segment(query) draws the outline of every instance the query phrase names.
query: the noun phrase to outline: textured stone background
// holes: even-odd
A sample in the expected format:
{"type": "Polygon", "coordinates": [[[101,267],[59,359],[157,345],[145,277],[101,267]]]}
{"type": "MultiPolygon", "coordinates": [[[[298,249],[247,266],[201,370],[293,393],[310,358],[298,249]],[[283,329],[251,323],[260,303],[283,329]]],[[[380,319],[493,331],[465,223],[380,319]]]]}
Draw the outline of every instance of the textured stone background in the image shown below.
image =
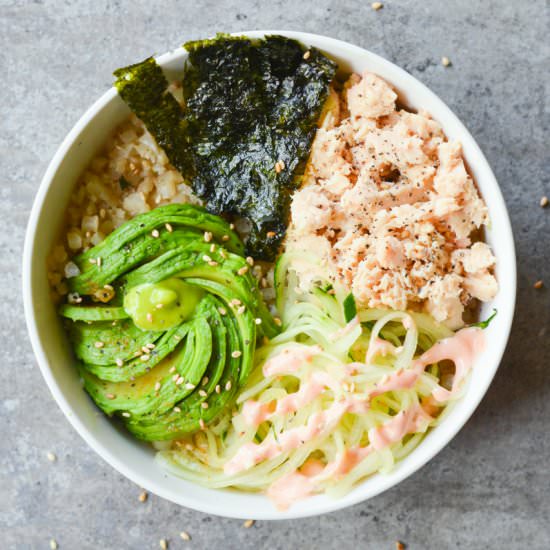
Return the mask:
{"type": "Polygon", "coordinates": [[[550,287],[550,269],[546,255],[550,238],[550,209],[539,208],[539,198],[550,191],[550,5],[544,0],[521,1],[427,0],[388,0],[381,11],[373,12],[368,1],[236,1],[70,0],[58,1],[0,0],[0,218],[4,227],[0,235],[1,306],[0,391],[0,548],[46,548],[53,536],[61,549],[159,548],[159,538],[168,538],[171,548],[339,548],[392,549],[399,538],[412,549],[477,548],[550,548],[550,394],[548,328],[550,292],[532,289],[533,281],[544,278],[550,287]],[[412,477],[385,494],[340,513],[301,521],[261,522],[245,530],[238,521],[215,518],[178,507],[153,496],[143,505],[137,501],[140,490],[97,457],[65,420],[42,381],[26,336],[20,294],[20,265],[25,226],[40,178],[61,140],[90,104],[110,86],[112,69],[221,30],[232,31],[258,28],[285,28],[326,34],[366,47],[407,69],[441,96],[468,126],[488,157],[503,190],[512,217],[518,253],[519,291],[516,321],[506,356],[490,391],[470,422],[442,453],[412,477]],[[193,541],[185,543],[177,537],[182,528],[190,532],[193,541]],[[452,60],[453,66],[445,69],[439,61],[444,54],[452,60]],[[46,460],[47,450],[57,453],[57,463],[46,460]]]}

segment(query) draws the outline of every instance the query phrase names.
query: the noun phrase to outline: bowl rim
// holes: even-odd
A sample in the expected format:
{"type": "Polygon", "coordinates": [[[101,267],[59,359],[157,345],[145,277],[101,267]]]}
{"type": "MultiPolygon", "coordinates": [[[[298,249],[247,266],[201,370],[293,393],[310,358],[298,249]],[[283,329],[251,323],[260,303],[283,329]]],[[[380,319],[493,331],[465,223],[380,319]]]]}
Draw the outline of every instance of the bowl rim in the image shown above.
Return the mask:
{"type": "MultiPolygon", "coordinates": [[[[504,234],[498,237],[507,241],[509,252],[506,275],[509,293],[506,311],[499,311],[499,316],[503,316],[505,331],[501,336],[491,373],[483,387],[479,388],[469,407],[432,445],[431,451],[421,458],[398,468],[378,488],[365,494],[355,491],[344,497],[319,504],[313,504],[305,509],[267,512],[256,513],[255,519],[268,520],[278,520],[308,517],[339,510],[371,498],[395,486],[418,470],[439,453],[454,437],[474,413],[492,381],[501,362],[511,330],[515,306],[517,273],[515,247],[509,215],[500,188],[487,160],[474,138],[453,111],[433,92],[425,85],[403,69],[369,50],[341,40],[317,34],[286,30],[255,30],[232,33],[232,35],[256,38],[274,34],[283,35],[308,44],[312,42],[323,42],[329,51],[332,47],[347,48],[351,54],[367,55],[373,60],[392,69],[404,85],[413,84],[446,112],[446,116],[470,142],[470,146],[476,157],[476,163],[482,165],[492,190],[492,205],[503,218],[504,234]]],[[[117,90],[112,86],[85,111],[64,139],[47,167],[34,200],[26,231],[22,263],[22,287],[25,318],[33,350],[43,376],[53,397],[69,422],[90,447],[112,467],[139,486],[174,503],[205,513],[224,517],[239,518],[252,517],[237,510],[221,510],[215,500],[205,503],[170,491],[136,472],[98,440],[83,423],[68,402],[53,376],[40,335],[33,305],[33,291],[32,282],[34,243],[41,211],[50,187],[63,160],[80,133],[91,123],[98,112],[117,97],[117,90]]],[[[159,65],[165,65],[186,54],[184,48],[180,47],[156,57],[159,65]]],[[[439,121],[445,127],[445,121],[439,121]]],[[[410,456],[414,455],[417,449],[410,456]]]]}

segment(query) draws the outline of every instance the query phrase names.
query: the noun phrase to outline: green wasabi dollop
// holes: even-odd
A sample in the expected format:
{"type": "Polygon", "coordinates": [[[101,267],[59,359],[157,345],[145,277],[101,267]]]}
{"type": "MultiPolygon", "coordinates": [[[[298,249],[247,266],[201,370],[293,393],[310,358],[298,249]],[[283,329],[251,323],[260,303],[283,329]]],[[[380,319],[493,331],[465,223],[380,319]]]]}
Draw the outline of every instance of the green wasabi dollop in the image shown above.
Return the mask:
{"type": "Polygon", "coordinates": [[[163,331],[176,326],[191,317],[203,294],[202,290],[177,278],[169,278],[157,283],[146,283],[130,288],[124,297],[123,307],[126,312],[132,319],[135,325],[144,330],[163,331]]]}

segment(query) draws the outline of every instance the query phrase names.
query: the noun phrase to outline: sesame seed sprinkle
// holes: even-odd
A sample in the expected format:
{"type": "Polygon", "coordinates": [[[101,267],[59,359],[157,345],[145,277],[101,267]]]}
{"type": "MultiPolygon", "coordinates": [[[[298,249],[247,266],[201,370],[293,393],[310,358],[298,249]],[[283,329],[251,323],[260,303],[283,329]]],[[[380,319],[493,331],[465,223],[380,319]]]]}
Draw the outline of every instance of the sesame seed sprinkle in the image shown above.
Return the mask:
{"type": "Polygon", "coordinates": [[[225,390],[227,391],[231,390],[232,386],[232,383],[230,379],[226,384],[225,386],[225,390]]]}
{"type": "Polygon", "coordinates": [[[237,272],[238,275],[240,276],[245,275],[248,271],[248,266],[242,266],[237,272]]]}
{"type": "Polygon", "coordinates": [[[377,11],[383,8],[383,3],[381,2],[374,2],[371,4],[371,8],[375,11],[377,11]]]}
{"type": "Polygon", "coordinates": [[[161,550],[167,550],[168,546],[168,543],[166,539],[160,539],[159,544],[161,550]]]}
{"type": "Polygon", "coordinates": [[[187,541],[191,540],[191,536],[185,531],[181,531],[183,532],[180,532],[180,538],[185,541],[187,541]]]}
{"type": "Polygon", "coordinates": [[[108,393],[107,395],[106,393],[106,397],[111,400],[115,399],[116,397],[116,395],[111,393],[108,393]]]}
{"type": "Polygon", "coordinates": [[[205,428],[205,423],[203,419],[201,418],[199,421],[199,425],[202,430],[206,429],[205,428]]]}
{"type": "Polygon", "coordinates": [[[216,385],[215,390],[216,393],[219,394],[221,393],[221,387],[218,383],[218,385],[216,385]]]}
{"type": "Polygon", "coordinates": [[[233,358],[239,358],[242,354],[242,352],[238,350],[236,350],[232,352],[231,355],[233,358]]]}
{"type": "Polygon", "coordinates": [[[203,409],[207,409],[209,406],[207,402],[203,402],[202,401],[201,406],[203,409]]]}
{"type": "Polygon", "coordinates": [[[148,493],[145,491],[143,491],[139,494],[138,499],[139,501],[143,503],[144,501],[145,503],[148,497],[148,493]]]}
{"type": "Polygon", "coordinates": [[[205,233],[204,231],[204,241],[208,243],[209,242],[212,240],[213,234],[210,232],[206,231],[205,233]]]}
{"type": "Polygon", "coordinates": [[[212,258],[211,257],[207,255],[203,255],[202,258],[203,261],[206,262],[211,262],[212,260],[212,258]]]}
{"type": "Polygon", "coordinates": [[[50,549],[53,550],[57,550],[58,546],[57,541],[56,543],[55,539],[51,539],[49,542],[50,549]]]}
{"type": "Polygon", "coordinates": [[[255,521],[251,519],[248,519],[243,523],[243,527],[247,529],[252,527],[254,525],[255,521]]]}
{"type": "Polygon", "coordinates": [[[161,383],[159,382],[157,382],[154,387],[155,391],[159,391],[161,387],[161,383]]]}
{"type": "Polygon", "coordinates": [[[543,209],[544,208],[549,205],[549,201],[548,197],[544,196],[540,199],[540,205],[543,209]]]}
{"type": "Polygon", "coordinates": [[[306,60],[308,60],[310,58],[311,54],[310,50],[307,50],[303,55],[303,59],[306,60]]]}
{"type": "Polygon", "coordinates": [[[208,383],[209,379],[209,377],[205,376],[201,381],[201,385],[204,386],[208,383]]]}
{"type": "Polygon", "coordinates": [[[262,319],[260,318],[256,318],[255,320],[255,324],[258,325],[260,325],[262,323],[262,319]]]}
{"type": "Polygon", "coordinates": [[[218,311],[222,316],[227,314],[227,310],[225,308],[221,307],[220,308],[219,306],[218,311]]]}
{"type": "Polygon", "coordinates": [[[132,415],[128,412],[123,412],[122,415],[123,417],[128,418],[132,415]]]}
{"type": "Polygon", "coordinates": [[[151,313],[149,313],[151,312],[147,313],[146,317],[147,321],[151,323],[153,321],[153,317],[151,313]]]}
{"type": "Polygon", "coordinates": [[[237,314],[241,315],[245,312],[245,308],[246,309],[244,305],[242,306],[240,306],[237,310],[237,314]]]}
{"type": "Polygon", "coordinates": [[[535,289],[540,289],[542,288],[544,283],[543,282],[542,280],[539,280],[535,282],[533,286],[534,286],[535,289]]]}
{"type": "Polygon", "coordinates": [[[48,452],[46,456],[47,456],[47,459],[51,462],[55,462],[57,460],[57,456],[52,452],[48,452]]]}
{"type": "Polygon", "coordinates": [[[444,67],[447,67],[451,65],[451,62],[449,58],[445,56],[443,58],[442,56],[441,62],[444,67]]]}
{"type": "Polygon", "coordinates": [[[104,347],[104,342],[101,341],[97,341],[94,343],[94,347],[99,349],[104,347]]]}
{"type": "Polygon", "coordinates": [[[173,411],[177,413],[180,413],[181,412],[181,408],[177,406],[175,406],[174,408],[173,406],[173,411]]]}
{"type": "Polygon", "coordinates": [[[207,395],[206,391],[202,390],[199,390],[198,394],[203,397],[207,397],[207,395]]]}
{"type": "Polygon", "coordinates": [[[196,386],[194,384],[190,383],[186,383],[185,386],[186,389],[191,390],[195,389],[196,386]]]}
{"type": "Polygon", "coordinates": [[[171,225],[172,224],[166,223],[165,226],[166,230],[170,233],[174,230],[173,229],[171,225]]]}
{"type": "Polygon", "coordinates": [[[249,257],[246,257],[246,262],[251,266],[255,265],[254,264],[254,260],[251,256],[247,256],[249,257]]]}
{"type": "Polygon", "coordinates": [[[160,234],[158,230],[157,229],[153,229],[155,230],[152,230],[151,235],[152,237],[157,238],[161,235],[160,234]]]}

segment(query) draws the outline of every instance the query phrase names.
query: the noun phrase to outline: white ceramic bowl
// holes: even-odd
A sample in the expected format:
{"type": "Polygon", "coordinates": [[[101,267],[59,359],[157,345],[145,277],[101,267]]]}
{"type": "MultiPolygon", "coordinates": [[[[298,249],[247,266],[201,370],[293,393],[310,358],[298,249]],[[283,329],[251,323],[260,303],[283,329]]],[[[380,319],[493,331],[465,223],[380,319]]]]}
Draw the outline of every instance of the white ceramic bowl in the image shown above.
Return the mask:
{"type": "MultiPolygon", "coordinates": [[[[468,420],[484,395],[495,374],[505,348],[513,318],[516,288],[516,270],[514,246],[508,214],[497,182],[482,152],[470,134],[449,108],[433,93],[408,73],[380,57],[358,47],[333,39],[311,34],[281,31],[255,31],[244,34],[258,38],[266,34],[282,34],[323,50],[338,62],[345,71],[372,71],[388,81],[398,90],[401,100],[411,108],[426,109],[440,122],[447,136],[461,141],[468,166],[489,208],[492,223],[486,237],[498,260],[496,271],[501,289],[492,304],[484,304],[482,318],[497,308],[498,314],[487,330],[488,346],[474,367],[466,395],[438,427],[429,433],[419,447],[387,475],[376,475],[360,484],[344,498],[337,500],[317,496],[298,503],[285,512],[277,512],[266,497],[232,491],[210,490],[168,475],[156,465],[152,448],[138,442],[102,415],[82,389],[67,340],[49,296],[46,268],[46,257],[56,237],[73,185],[85,167],[102,146],[107,136],[128,114],[128,109],[112,87],[84,114],[65,139],[47,169],[34,203],[26,236],[23,270],[23,285],[25,313],[32,344],[44,378],[57,402],[73,426],[92,448],[112,466],[140,486],[175,503],[207,513],[238,518],[273,519],[305,517],[340,509],[372,497],[393,486],[420,468],[440,451],[468,420]]],[[[181,70],[187,55],[181,47],[157,59],[170,76],[181,70]]]]}

